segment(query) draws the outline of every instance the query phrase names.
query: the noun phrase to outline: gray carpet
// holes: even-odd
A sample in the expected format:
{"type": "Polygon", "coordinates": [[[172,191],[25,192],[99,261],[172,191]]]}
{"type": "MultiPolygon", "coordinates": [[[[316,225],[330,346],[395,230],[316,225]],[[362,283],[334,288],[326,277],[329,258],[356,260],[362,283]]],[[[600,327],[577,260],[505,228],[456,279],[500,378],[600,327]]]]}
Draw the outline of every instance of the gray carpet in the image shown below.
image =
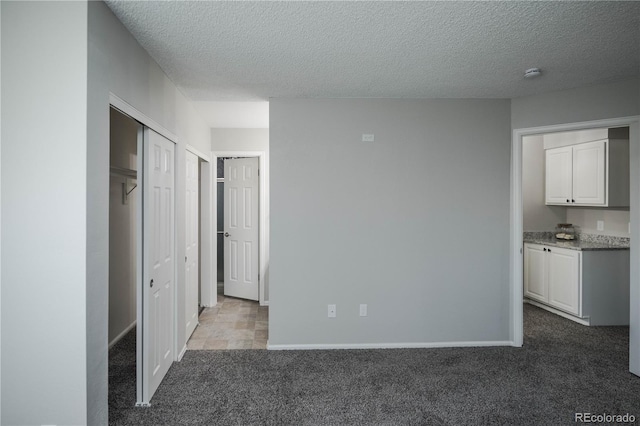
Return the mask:
{"type": "Polygon", "coordinates": [[[525,347],[430,349],[304,351],[271,351],[249,350],[221,351],[188,351],[181,362],[173,365],[148,408],[135,408],[135,333],[131,333],[113,349],[110,355],[109,400],[110,425],[455,425],[468,424],[491,425],[553,425],[574,424],[574,412],[618,414],[630,413],[640,420],[640,378],[628,373],[628,327],[585,327],[529,305],[525,305],[525,347]]]}

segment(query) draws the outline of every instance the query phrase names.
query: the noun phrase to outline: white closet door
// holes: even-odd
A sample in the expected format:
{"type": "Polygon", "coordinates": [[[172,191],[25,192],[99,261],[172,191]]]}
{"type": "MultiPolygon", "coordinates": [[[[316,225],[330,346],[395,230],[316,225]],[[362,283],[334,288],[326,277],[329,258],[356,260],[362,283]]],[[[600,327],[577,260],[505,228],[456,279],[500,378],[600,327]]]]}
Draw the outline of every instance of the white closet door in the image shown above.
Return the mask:
{"type": "Polygon", "coordinates": [[[138,402],[147,405],[173,362],[174,329],[175,307],[174,301],[175,273],[175,228],[174,223],[175,189],[175,162],[174,157],[175,147],[172,141],[145,127],[143,147],[143,241],[142,320],[142,365],[137,366],[142,369],[142,394],[138,402]]]}
{"type": "Polygon", "coordinates": [[[185,267],[186,271],[185,284],[185,314],[186,334],[187,340],[195,329],[198,322],[198,297],[199,275],[199,205],[198,201],[199,193],[198,167],[199,159],[195,154],[187,151],[186,156],[186,244],[185,267]]]}

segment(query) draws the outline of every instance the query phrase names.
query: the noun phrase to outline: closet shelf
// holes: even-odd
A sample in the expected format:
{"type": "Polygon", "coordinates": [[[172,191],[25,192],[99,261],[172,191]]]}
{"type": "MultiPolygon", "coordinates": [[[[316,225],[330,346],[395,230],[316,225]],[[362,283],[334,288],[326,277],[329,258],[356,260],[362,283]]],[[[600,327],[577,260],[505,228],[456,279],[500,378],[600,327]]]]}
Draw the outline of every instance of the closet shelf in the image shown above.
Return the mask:
{"type": "Polygon", "coordinates": [[[123,176],[128,178],[137,179],[137,171],[135,170],[124,168],[119,167],[115,166],[111,166],[110,171],[111,175],[123,176]]]}

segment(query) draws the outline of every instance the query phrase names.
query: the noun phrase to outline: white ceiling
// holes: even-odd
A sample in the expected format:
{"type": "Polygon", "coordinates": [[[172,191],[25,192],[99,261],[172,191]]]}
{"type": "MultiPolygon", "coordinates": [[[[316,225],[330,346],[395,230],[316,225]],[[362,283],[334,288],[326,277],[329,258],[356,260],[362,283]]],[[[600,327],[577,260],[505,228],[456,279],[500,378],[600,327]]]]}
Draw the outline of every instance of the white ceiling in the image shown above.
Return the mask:
{"type": "Polygon", "coordinates": [[[272,97],[508,98],[593,84],[640,75],[640,2],[447,2],[357,2],[139,1],[106,0],[108,6],[187,97],[204,107],[210,101],[265,101],[272,97]],[[523,79],[524,70],[531,67],[542,67],[543,76],[532,80],[523,79]]]}

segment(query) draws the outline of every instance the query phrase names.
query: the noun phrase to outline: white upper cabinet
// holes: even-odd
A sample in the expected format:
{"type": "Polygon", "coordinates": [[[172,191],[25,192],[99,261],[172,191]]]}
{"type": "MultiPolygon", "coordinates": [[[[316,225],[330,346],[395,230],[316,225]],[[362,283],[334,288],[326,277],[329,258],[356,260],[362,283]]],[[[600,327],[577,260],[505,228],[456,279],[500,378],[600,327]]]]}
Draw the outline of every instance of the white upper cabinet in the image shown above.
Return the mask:
{"type": "Polygon", "coordinates": [[[545,151],[546,159],[546,180],[545,184],[546,194],[546,204],[565,204],[570,203],[572,196],[572,179],[573,147],[563,147],[561,148],[549,149],[545,151]]]}
{"type": "Polygon", "coordinates": [[[603,139],[595,141],[545,150],[545,204],[553,205],[608,207],[629,207],[629,149],[628,140],[603,139]]]}
{"type": "Polygon", "coordinates": [[[605,173],[606,157],[606,140],[580,144],[573,146],[573,186],[572,184],[573,193],[572,202],[576,204],[590,204],[603,205],[606,203],[605,190],[606,177],[605,173]]]}

